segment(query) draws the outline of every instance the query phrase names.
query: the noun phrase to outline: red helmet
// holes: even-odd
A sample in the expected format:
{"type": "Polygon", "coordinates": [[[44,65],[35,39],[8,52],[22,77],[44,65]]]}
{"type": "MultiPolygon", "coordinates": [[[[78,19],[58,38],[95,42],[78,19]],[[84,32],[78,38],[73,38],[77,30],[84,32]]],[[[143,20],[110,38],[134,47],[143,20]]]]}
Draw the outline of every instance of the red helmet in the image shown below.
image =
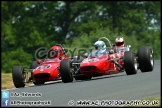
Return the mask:
{"type": "Polygon", "coordinates": [[[51,58],[60,58],[63,54],[62,48],[59,46],[53,46],[50,51],[51,51],[51,58]]]}
{"type": "Polygon", "coordinates": [[[118,46],[124,46],[124,41],[123,37],[119,37],[115,39],[115,45],[118,46]]]}

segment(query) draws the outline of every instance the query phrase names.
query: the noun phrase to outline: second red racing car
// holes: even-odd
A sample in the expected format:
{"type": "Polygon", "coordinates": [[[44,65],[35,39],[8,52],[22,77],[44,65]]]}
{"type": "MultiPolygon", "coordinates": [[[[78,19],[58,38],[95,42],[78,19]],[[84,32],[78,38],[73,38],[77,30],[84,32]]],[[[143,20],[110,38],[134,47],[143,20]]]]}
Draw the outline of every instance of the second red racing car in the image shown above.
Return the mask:
{"type": "Polygon", "coordinates": [[[60,80],[61,79],[60,74],[60,70],[59,72],[60,66],[60,61],[64,59],[69,59],[69,58],[65,52],[65,51],[61,44],[57,44],[51,48],[53,55],[52,57],[44,59],[45,60],[37,60],[32,62],[30,68],[31,69],[26,69],[22,66],[13,66],[12,74],[13,82],[16,88],[24,87],[26,84],[27,83],[32,82],[36,85],[44,84],[45,82],[52,81],[60,80]],[[58,56],[55,56],[56,55],[58,56]]]}
{"type": "Polygon", "coordinates": [[[116,47],[114,46],[112,46],[111,42],[106,37],[102,37],[98,40],[102,40],[105,39],[109,45],[111,47],[107,47],[107,49],[105,53],[98,51],[94,50],[87,56],[76,56],[72,59],[74,60],[69,59],[63,60],[60,63],[60,70],[62,81],[65,83],[74,81],[72,80],[71,80],[74,76],[75,80],[83,80],[90,79],[93,77],[105,75],[116,74],[125,71],[127,75],[131,75],[136,74],[139,69],[143,72],[147,72],[152,71],[154,67],[154,63],[153,50],[150,46],[143,46],[139,48],[137,53],[133,52],[130,47],[130,45],[126,45],[125,48],[124,55],[120,53],[116,47]]]}

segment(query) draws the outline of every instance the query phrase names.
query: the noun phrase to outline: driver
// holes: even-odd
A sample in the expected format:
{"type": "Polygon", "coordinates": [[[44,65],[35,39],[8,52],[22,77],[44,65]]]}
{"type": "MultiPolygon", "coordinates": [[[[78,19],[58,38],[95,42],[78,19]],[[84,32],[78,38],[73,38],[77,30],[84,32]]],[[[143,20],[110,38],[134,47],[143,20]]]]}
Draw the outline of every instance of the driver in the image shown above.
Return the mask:
{"type": "Polygon", "coordinates": [[[50,57],[48,58],[56,58],[63,59],[65,57],[63,56],[64,54],[63,48],[59,45],[56,45],[54,46],[50,49],[50,57]]]}
{"type": "Polygon", "coordinates": [[[103,52],[107,51],[106,50],[106,43],[105,45],[104,41],[99,40],[94,43],[95,50],[101,50],[103,52]]]}
{"type": "Polygon", "coordinates": [[[106,45],[104,41],[99,40],[94,43],[95,53],[92,53],[96,55],[90,55],[93,56],[97,56],[101,54],[107,54],[106,47],[106,45]]]}
{"type": "Polygon", "coordinates": [[[124,38],[119,36],[119,38],[118,36],[115,40],[115,46],[116,46],[118,51],[123,55],[124,55],[125,49],[125,45],[124,38]]]}

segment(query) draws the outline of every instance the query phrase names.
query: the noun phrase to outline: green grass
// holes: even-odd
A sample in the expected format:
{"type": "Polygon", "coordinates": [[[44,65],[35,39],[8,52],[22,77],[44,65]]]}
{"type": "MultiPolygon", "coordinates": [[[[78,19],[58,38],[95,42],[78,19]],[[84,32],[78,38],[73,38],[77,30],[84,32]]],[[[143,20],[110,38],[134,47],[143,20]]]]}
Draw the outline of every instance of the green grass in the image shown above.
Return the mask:
{"type": "MultiPolygon", "coordinates": [[[[2,80],[1,84],[2,82],[1,86],[2,84],[1,88],[2,90],[7,89],[15,88],[14,84],[13,83],[12,74],[10,73],[1,73],[1,82],[2,80]]],[[[25,85],[28,86],[29,84],[33,84],[32,83],[29,83],[25,85]]]]}
{"type": "Polygon", "coordinates": [[[4,90],[2,89],[6,89],[15,88],[12,80],[12,74],[10,73],[1,73],[2,83],[1,89],[4,90]]]}

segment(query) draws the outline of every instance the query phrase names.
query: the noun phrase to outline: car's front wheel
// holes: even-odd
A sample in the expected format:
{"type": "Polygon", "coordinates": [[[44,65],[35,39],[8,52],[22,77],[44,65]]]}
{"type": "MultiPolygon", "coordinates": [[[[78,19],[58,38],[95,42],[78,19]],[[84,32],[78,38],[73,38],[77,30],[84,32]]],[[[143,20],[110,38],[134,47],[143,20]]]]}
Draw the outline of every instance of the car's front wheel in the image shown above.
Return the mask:
{"type": "Polygon", "coordinates": [[[66,60],[62,60],[60,63],[60,70],[61,78],[64,83],[72,82],[73,80],[73,75],[71,71],[71,67],[70,69],[71,65],[70,60],[68,59],[64,59],[66,60]]]}
{"type": "Polygon", "coordinates": [[[126,51],[124,54],[124,67],[127,75],[132,75],[137,73],[138,69],[138,63],[136,57],[135,57],[133,52],[131,51],[126,51]]]}
{"type": "Polygon", "coordinates": [[[14,66],[12,70],[12,74],[13,82],[16,88],[24,87],[25,86],[26,74],[24,71],[24,68],[21,66],[14,66]]]}

